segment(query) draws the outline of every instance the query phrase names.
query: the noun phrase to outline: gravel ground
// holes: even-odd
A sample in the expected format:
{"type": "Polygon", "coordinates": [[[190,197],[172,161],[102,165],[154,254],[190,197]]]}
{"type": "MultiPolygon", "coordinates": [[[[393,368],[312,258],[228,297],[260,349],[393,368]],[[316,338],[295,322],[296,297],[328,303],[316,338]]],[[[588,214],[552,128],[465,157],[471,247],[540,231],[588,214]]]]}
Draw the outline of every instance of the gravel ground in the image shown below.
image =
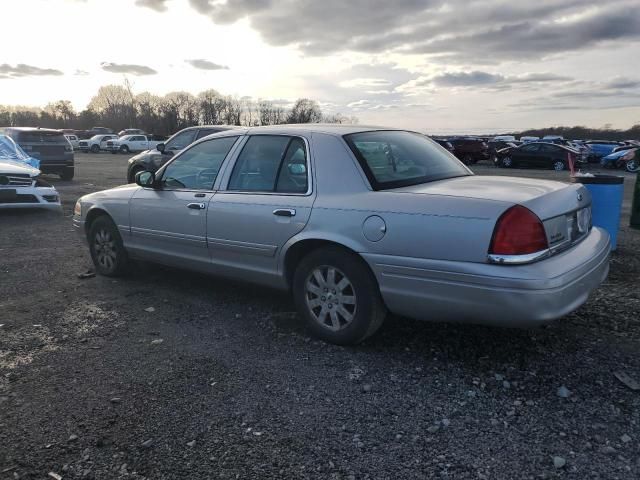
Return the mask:
{"type": "MultiPolygon", "coordinates": [[[[528,331],[418,322],[390,317],[378,334],[357,348],[329,346],[310,338],[295,316],[292,302],[283,294],[145,264],[129,278],[116,280],[99,277],[82,280],[76,276],[91,267],[87,250],[72,230],[70,218],[74,202],[82,194],[123,183],[126,165],[125,156],[78,154],[77,178],[72,182],[55,181],[64,199],[64,215],[37,212],[0,214],[0,478],[179,479],[224,478],[414,479],[429,478],[484,479],[570,478],[579,479],[640,479],[640,395],[615,377],[624,373],[640,381],[640,233],[622,227],[618,252],[612,258],[610,278],[581,309],[546,328],[528,331]]],[[[505,174],[566,179],[566,173],[495,169],[478,165],[479,174],[505,174]]],[[[623,225],[628,224],[631,189],[635,178],[627,174],[623,225]]]]}

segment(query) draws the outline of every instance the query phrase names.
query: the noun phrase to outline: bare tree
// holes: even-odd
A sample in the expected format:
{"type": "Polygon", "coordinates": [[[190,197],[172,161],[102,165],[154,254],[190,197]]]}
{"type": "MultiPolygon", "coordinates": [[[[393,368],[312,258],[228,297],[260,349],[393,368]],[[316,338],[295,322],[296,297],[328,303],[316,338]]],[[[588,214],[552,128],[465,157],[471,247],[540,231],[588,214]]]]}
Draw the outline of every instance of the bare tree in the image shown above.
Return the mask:
{"type": "Polygon", "coordinates": [[[306,98],[297,99],[288,115],[287,120],[288,123],[319,123],[322,119],[322,112],[317,102],[306,98]]]}

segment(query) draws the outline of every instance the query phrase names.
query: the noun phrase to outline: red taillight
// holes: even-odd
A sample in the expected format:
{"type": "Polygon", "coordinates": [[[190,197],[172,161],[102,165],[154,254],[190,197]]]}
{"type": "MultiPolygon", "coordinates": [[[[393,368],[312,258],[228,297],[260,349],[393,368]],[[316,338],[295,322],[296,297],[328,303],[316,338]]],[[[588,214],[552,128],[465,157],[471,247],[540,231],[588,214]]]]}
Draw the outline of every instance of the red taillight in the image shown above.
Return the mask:
{"type": "Polygon", "coordinates": [[[520,205],[516,205],[507,210],[498,220],[495,227],[490,247],[489,253],[497,255],[524,255],[539,252],[548,248],[548,244],[543,225],[540,219],[532,212],[528,209],[520,205]]]}

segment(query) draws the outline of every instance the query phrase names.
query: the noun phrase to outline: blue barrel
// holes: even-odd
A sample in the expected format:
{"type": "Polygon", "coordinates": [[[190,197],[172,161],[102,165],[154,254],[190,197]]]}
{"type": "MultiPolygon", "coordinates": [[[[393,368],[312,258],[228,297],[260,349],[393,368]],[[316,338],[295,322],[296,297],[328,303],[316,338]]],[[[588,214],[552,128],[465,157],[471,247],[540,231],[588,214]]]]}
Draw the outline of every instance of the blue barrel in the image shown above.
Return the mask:
{"type": "Polygon", "coordinates": [[[592,177],[572,177],[572,183],[581,183],[590,191],[592,198],[592,215],[593,225],[603,228],[609,233],[611,240],[611,246],[612,250],[616,250],[617,246],[617,236],[620,224],[621,213],[624,187],[624,177],[618,176],[597,174],[592,177]]]}

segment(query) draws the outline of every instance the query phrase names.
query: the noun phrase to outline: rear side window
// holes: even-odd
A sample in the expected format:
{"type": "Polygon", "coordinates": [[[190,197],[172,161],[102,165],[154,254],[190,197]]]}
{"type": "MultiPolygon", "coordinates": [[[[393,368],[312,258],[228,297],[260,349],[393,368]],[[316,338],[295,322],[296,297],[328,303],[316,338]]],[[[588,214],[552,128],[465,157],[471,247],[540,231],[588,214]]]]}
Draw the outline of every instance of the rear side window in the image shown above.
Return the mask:
{"type": "Polygon", "coordinates": [[[471,175],[470,171],[452,156],[440,148],[426,136],[416,133],[404,131],[372,131],[346,135],[344,138],[361,165],[373,188],[377,190],[395,188],[461,176],[471,175]]]}
{"type": "Polygon", "coordinates": [[[28,131],[20,132],[18,138],[18,142],[31,143],[55,143],[66,144],[67,140],[62,133],[50,132],[28,131]]]}
{"type": "Polygon", "coordinates": [[[271,192],[301,194],[306,193],[308,186],[307,157],[305,143],[301,138],[296,137],[262,135],[250,137],[239,156],[234,167],[229,183],[228,190],[255,192],[271,192]]]}
{"type": "Polygon", "coordinates": [[[177,133],[166,145],[167,149],[172,151],[181,150],[192,143],[194,139],[196,132],[195,128],[177,133]]]}

